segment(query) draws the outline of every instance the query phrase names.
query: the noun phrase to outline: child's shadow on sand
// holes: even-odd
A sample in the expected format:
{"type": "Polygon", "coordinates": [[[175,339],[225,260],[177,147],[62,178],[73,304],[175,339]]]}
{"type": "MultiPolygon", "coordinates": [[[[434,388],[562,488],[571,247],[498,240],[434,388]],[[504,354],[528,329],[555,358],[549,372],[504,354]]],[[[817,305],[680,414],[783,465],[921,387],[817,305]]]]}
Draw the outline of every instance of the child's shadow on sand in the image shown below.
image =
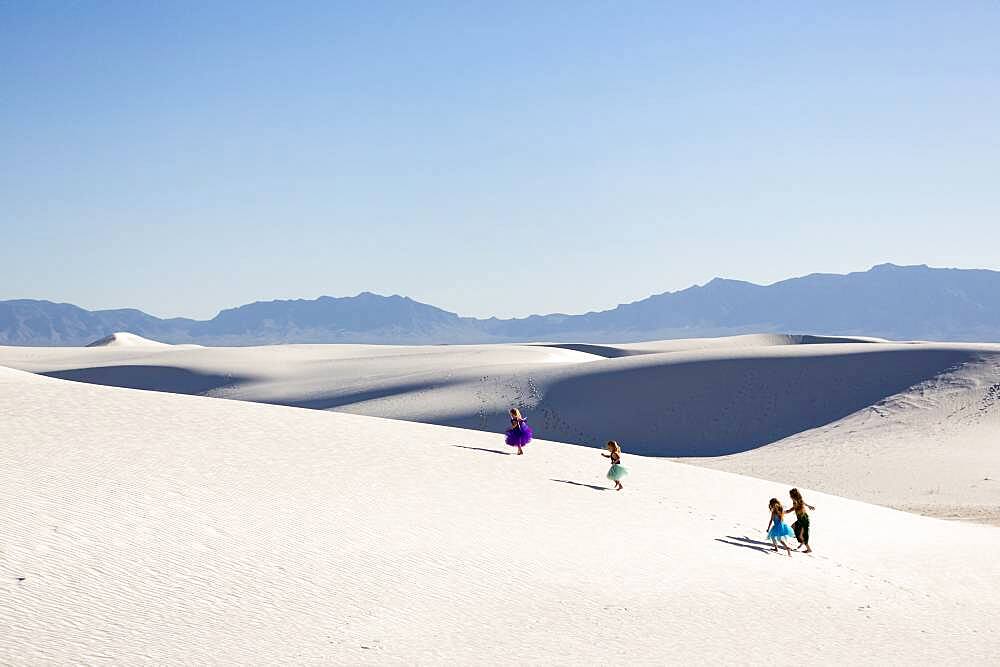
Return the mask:
{"type": "Polygon", "coordinates": [[[594,485],[577,482],[568,480],[555,479],[551,479],[551,481],[584,487],[600,491],[604,491],[608,489],[605,487],[594,485]]]}
{"type": "Polygon", "coordinates": [[[719,542],[733,546],[741,547],[751,549],[767,554],[773,551],[773,546],[769,543],[756,540],[746,537],[726,536],[726,538],[714,538],[719,542]]]}
{"type": "Polygon", "coordinates": [[[467,446],[459,445],[452,445],[455,447],[471,450],[482,452],[498,454],[507,456],[512,453],[498,450],[483,448],[467,446]]]}

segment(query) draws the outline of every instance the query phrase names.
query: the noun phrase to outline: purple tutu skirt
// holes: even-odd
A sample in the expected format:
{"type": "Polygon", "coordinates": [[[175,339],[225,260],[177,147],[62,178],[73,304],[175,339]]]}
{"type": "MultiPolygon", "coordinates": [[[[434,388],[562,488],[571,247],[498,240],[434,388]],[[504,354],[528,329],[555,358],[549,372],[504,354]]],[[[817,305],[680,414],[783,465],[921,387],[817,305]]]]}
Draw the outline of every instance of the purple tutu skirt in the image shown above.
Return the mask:
{"type": "Polygon", "coordinates": [[[528,444],[531,440],[533,434],[531,428],[527,424],[522,422],[519,426],[506,430],[506,445],[519,447],[528,444]]]}

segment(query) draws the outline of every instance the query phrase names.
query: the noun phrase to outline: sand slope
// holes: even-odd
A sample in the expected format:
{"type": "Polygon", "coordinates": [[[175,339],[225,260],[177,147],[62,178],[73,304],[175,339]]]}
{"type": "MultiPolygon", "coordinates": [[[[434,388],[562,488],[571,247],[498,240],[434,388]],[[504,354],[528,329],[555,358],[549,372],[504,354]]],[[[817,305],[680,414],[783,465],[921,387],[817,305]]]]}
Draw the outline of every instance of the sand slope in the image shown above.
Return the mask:
{"type": "Polygon", "coordinates": [[[81,662],[311,664],[327,663],[488,664],[706,663],[987,664],[1000,652],[996,633],[999,529],[929,519],[812,492],[816,557],[770,555],[755,543],[766,522],[766,499],[787,490],[780,485],[662,460],[625,455],[631,471],[624,494],[599,489],[607,463],[592,449],[536,441],[523,458],[506,455],[498,435],[351,415],[71,383],[0,368],[0,409],[6,438],[0,450],[0,525],[6,526],[0,557],[0,662],[22,664],[81,662]],[[794,632],[775,627],[794,618],[800,624],[794,632]]]}
{"type": "Polygon", "coordinates": [[[127,332],[117,332],[89,343],[86,347],[156,347],[158,348],[169,347],[168,344],[149,339],[127,332]]]}
{"type": "Polygon", "coordinates": [[[1000,355],[986,355],[920,383],[834,423],[794,435],[770,445],[728,457],[692,459],[691,463],[776,480],[789,480],[842,495],[930,515],[959,519],[987,521],[1000,525],[1000,355]]]}
{"type": "Polygon", "coordinates": [[[586,346],[590,351],[548,346],[499,345],[406,347],[346,345],[306,345],[241,348],[76,350],[63,348],[0,348],[0,364],[61,378],[108,385],[195,394],[355,413],[493,431],[504,430],[507,408],[515,405],[530,413],[533,426],[541,437],[600,445],[610,437],[628,441],[630,451],[651,455],[688,456],[718,455],[748,450],[841,418],[988,352],[1000,355],[1000,346],[868,344],[864,343],[802,344],[802,337],[768,335],[697,341],[668,341],[632,346],[586,346]]]}
{"type": "Polygon", "coordinates": [[[691,338],[617,344],[558,343],[545,345],[558,348],[578,350],[606,358],[699,350],[733,349],[787,345],[800,345],[842,343],[885,343],[890,342],[883,339],[867,337],[841,337],[806,335],[772,334],[747,334],[743,335],[708,338],[691,338]]]}
{"type": "Polygon", "coordinates": [[[499,432],[506,428],[506,409],[520,406],[541,438],[594,445],[616,438],[633,454],[698,457],[689,461],[769,479],[787,480],[838,494],[929,514],[1000,520],[1000,499],[997,439],[1000,434],[1000,402],[990,397],[1000,383],[1000,345],[855,342],[816,337],[764,335],[609,346],[511,345],[407,347],[351,345],[305,345],[246,348],[0,348],[0,364],[86,382],[288,405],[499,432]],[[738,452],[754,452],[720,459],[706,458],[738,452]]]}

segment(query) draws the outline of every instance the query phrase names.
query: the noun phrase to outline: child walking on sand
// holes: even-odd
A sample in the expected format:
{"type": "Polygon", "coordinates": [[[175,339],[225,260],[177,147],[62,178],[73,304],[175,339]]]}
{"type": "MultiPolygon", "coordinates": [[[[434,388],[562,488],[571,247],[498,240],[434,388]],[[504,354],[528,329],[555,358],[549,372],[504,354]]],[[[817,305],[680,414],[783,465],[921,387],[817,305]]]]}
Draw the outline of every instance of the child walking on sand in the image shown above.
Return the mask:
{"type": "Polygon", "coordinates": [[[527,444],[531,441],[533,433],[530,427],[517,408],[511,408],[509,412],[511,424],[511,428],[506,431],[506,444],[517,448],[517,455],[523,455],[523,446],[527,444]]]}
{"type": "Polygon", "coordinates": [[[791,550],[784,538],[793,534],[790,528],[784,521],[784,512],[782,503],[776,497],[769,500],[769,509],[771,513],[767,531],[767,536],[772,542],[774,551],[779,551],[778,546],[779,541],[791,557],[791,550]]]}
{"type": "Polygon", "coordinates": [[[810,522],[807,510],[815,510],[815,507],[810,505],[804,501],[801,494],[797,488],[792,488],[789,492],[792,502],[792,507],[785,511],[791,512],[794,511],[796,515],[796,520],[792,525],[795,536],[799,543],[798,549],[804,546],[805,550],[804,553],[811,553],[812,549],[809,545],[809,530],[810,522]]]}
{"type": "Polygon", "coordinates": [[[616,441],[610,440],[606,446],[610,453],[602,453],[602,456],[610,459],[612,464],[607,474],[607,478],[615,483],[615,490],[624,490],[620,480],[628,474],[628,470],[621,464],[621,448],[616,441]]]}

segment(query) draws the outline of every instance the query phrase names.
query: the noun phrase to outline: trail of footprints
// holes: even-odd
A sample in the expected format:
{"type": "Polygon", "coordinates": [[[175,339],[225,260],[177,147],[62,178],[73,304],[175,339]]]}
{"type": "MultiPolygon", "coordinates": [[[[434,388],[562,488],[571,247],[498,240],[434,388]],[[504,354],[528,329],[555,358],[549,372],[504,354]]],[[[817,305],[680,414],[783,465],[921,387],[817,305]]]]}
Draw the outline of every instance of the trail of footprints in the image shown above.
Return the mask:
{"type": "Polygon", "coordinates": [[[987,413],[995,407],[1000,400],[1000,383],[995,383],[988,387],[982,400],[979,412],[982,413],[987,413]]]}
{"type": "MultiPolygon", "coordinates": [[[[490,426],[490,418],[495,398],[501,396],[505,404],[519,409],[523,412],[534,413],[534,422],[542,428],[536,428],[540,437],[550,437],[557,436],[561,439],[590,444],[598,444],[599,439],[594,434],[578,429],[566,420],[554,409],[541,405],[544,395],[533,378],[529,375],[524,383],[502,378],[495,378],[485,375],[480,378],[481,388],[475,393],[479,405],[477,414],[479,426],[483,430],[488,430],[490,426]]],[[[528,415],[530,424],[532,415],[528,415]]]]}

